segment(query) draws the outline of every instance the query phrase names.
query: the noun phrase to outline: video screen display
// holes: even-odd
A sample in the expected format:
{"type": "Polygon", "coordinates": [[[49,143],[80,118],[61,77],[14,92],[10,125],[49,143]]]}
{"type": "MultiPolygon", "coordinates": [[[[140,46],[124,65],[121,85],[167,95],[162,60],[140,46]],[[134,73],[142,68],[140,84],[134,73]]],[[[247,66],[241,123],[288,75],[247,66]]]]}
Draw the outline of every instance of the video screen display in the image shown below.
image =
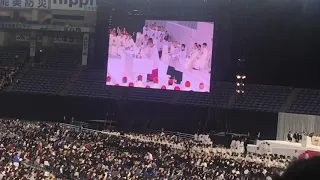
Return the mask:
{"type": "Polygon", "coordinates": [[[114,27],[110,30],[108,58],[106,81],[106,85],[135,87],[140,88],[148,88],[170,90],[190,91],[201,92],[209,92],[210,86],[211,65],[213,49],[214,22],[177,21],[155,20],[146,20],[140,24],[137,32],[129,32],[129,27],[114,27]]]}

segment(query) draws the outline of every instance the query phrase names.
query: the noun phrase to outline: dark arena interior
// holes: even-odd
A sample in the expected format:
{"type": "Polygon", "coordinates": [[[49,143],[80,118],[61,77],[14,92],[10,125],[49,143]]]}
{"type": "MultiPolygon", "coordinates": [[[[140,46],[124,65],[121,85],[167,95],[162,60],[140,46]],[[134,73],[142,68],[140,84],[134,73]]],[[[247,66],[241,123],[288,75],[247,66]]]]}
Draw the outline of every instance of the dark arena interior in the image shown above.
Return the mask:
{"type": "Polygon", "coordinates": [[[317,75],[320,65],[318,61],[320,42],[320,2],[315,0],[302,1],[206,0],[81,0],[74,1],[38,0],[1,0],[0,8],[0,180],[40,180],[44,179],[77,180],[145,180],[194,180],[198,179],[215,180],[243,180],[318,179],[320,173],[314,168],[319,167],[320,143],[320,81],[317,75]]]}

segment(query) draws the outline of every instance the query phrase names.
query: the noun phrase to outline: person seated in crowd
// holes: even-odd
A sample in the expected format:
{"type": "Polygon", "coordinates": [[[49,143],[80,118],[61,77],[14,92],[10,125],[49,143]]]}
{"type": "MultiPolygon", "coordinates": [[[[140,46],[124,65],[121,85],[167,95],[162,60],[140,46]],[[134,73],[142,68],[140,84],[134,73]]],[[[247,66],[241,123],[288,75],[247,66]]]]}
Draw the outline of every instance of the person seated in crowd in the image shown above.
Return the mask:
{"type": "Polygon", "coordinates": [[[318,179],[320,175],[320,170],[319,172],[318,167],[320,164],[320,157],[312,157],[314,158],[306,159],[301,159],[296,161],[289,166],[281,175],[274,178],[276,180],[316,180],[318,179]]]}

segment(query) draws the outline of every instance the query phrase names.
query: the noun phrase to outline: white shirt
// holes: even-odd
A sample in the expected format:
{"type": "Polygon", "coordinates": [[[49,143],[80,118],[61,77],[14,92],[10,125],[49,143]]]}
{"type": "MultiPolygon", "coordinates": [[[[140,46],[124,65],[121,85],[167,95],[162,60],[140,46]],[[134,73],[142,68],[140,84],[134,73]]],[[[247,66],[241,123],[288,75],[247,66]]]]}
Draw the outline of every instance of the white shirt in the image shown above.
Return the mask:
{"type": "Polygon", "coordinates": [[[120,37],[122,36],[118,36],[118,46],[122,47],[125,46],[125,36],[120,37]]]}
{"type": "Polygon", "coordinates": [[[159,55],[158,52],[157,48],[154,44],[152,47],[148,46],[143,49],[141,53],[142,57],[148,59],[153,60],[153,66],[154,68],[158,68],[159,55]]]}
{"type": "Polygon", "coordinates": [[[113,46],[117,45],[117,40],[118,42],[117,36],[113,36],[115,35],[110,34],[109,43],[109,45],[113,45],[113,46]]]}
{"type": "Polygon", "coordinates": [[[150,32],[150,37],[154,39],[156,38],[156,35],[157,31],[153,29],[151,29],[150,32]]]}
{"type": "Polygon", "coordinates": [[[208,52],[207,48],[202,48],[199,55],[198,56],[195,63],[195,67],[199,69],[204,67],[207,61],[208,56],[208,52]]]}
{"type": "Polygon", "coordinates": [[[150,36],[149,35],[150,28],[145,26],[143,28],[143,36],[146,35],[150,36]]]}
{"type": "Polygon", "coordinates": [[[187,55],[186,50],[181,50],[179,53],[179,60],[176,65],[175,69],[178,71],[184,72],[183,71],[185,62],[187,55]]]}
{"type": "Polygon", "coordinates": [[[169,64],[169,66],[176,67],[177,63],[179,60],[179,54],[180,50],[177,45],[177,47],[173,47],[172,45],[170,52],[171,58],[169,64]]]}
{"type": "Polygon", "coordinates": [[[132,38],[128,39],[126,39],[125,43],[125,47],[128,48],[133,48],[134,46],[134,42],[132,38]]]}

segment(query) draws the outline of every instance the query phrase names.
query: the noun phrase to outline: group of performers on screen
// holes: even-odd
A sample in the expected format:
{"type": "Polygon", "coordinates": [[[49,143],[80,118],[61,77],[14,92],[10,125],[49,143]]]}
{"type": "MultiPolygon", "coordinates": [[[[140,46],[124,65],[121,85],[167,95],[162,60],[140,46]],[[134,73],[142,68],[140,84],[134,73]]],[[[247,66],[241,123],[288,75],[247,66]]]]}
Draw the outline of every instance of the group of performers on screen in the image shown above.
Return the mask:
{"type": "Polygon", "coordinates": [[[154,78],[158,78],[158,64],[159,60],[165,61],[163,59],[168,59],[168,65],[167,74],[169,78],[174,80],[174,83],[178,84],[182,83],[183,73],[186,70],[190,71],[193,70],[201,70],[205,69],[210,57],[206,42],[202,44],[195,43],[193,49],[187,55],[186,45],[180,43],[176,41],[171,41],[172,38],[163,26],[158,26],[154,22],[150,28],[147,22],[143,28],[142,33],[134,34],[132,35],[136,35],[136,42],[134,42],[133,37],[127,32],[125,28],[122,31],[119,27],[110,31],[109,46],[109,55],[118,56],[123,56],[122,50],[133,50],[134,48],[138,48],[138,53],[137,57],[148,59],[152,59],[154,63],[154,68],[151,75],[150,73],[147,78],[148,81],[153,81],[154,78]],[[168,49],[164,50],[163,48],[165,44],[168,49]]]}

